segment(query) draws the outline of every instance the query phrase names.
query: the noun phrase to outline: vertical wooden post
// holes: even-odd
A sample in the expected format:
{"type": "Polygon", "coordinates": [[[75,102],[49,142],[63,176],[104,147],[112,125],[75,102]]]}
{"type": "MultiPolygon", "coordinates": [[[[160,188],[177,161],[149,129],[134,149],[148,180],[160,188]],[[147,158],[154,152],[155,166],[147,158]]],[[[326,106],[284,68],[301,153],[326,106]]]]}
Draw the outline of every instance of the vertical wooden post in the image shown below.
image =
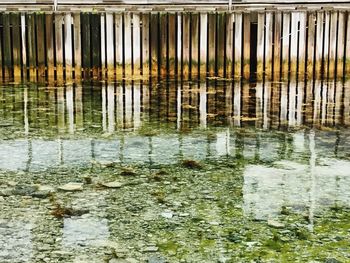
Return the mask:
{"type": "Polygon", "coordinates": [[[234,77],[237,78],[241,78],[242,76],[242,55],[243,57],[242,50],[243,46],[242,39],[243,16],[242,13],[235,13],[235,19],[234,17],[235,23],[235,39],[234,44],[235,42],[234,51],[234,77]]]}
{"type": "Polygon", "coordinates": [[[258,17],[257,34],[257,79],[260,80],[263,78],[264,72],[264,56],[265,36],[265,13],[258,13],[258,17]]]}
{"type": "Polygon", "coordinates": [[[75,79],[79,79],[81,78],[82,58],[82,51],[81,46],[82,48],[81,37],[81,24],[80,13],[75,13],[73,18],[74,20],[74,28],[73,26],[74,34],[74,75],[75,79]]]}
{"type": "Polygon", "coordinates": [[[347,15],[347,27],[346,38],[345,59],[346,59],[345,64],[345,76],[346,76],[350,75],[350,12],[348,12],[347,15]]]}
{"type": "Polygon", "coordinates": [[[306,31],[307,21],[306,17],[306,12],[300,12],[299,17],[299,25],[300,23],[299,31],[299,42],[298,61],[298,72],[302,78],[305,76],[306,54],[306,39],[307,41],[306,31]]]}
{"type": "MultiPolygon", "coordinates": [[[[0,30],[0,38],[1,36],[0,41],[0,82],[3,78],[3,56],[2,52],[3,48],[3,30],[0,30]]],[[[3,14],[0,13],[0,25],[3,25],[3,14]]]]}
{"type": "Polygon", "coordinates": [[[102,76],[103,78],[106,77],[106,13],[102,13],[100,16],[100,22],[101,26],[100,30],[100,34],[101,56],[101,64],[102,76]]]}
{"type": "Polygon", "coordinates": [[[190,53],[190,39],[191,41],[190,33],[191,35],[190,28],[191,14],[189,13],[183,13],[182,16],[183,20],[182,21],[182,53],[182,74],[183,78],[187,79],[189,76],[190,53]]]}
{"type": "Polygon", "coordinates": [[[56,52],[56,72],[57,80],[59,80],[63,78],[63,62],[64,64],[63,57],[63,45],[62,26],[64,17],[63,14],[56,13],[55,16],[55,32],[56,52]]]}
{"type": "MultiPolygon", "coordinates": [[[[284,13],[283,14],[283,25],[282,32],[283,30],[282,43],[282,74],[283,78],[287,78],[289,73],[289,53],[290,49],[289,45],[290,33],[290,22],[291,14],[287,12],[286,12],[284,13]]],[[[292,41],[296,41],[295,39],[292,41]]]]}
{"type": "Polygon", "coordinates": [[[69,81],[72,79],[73,57],[73,50],[72,31],[72,16],[69,12],[65,14],[64,23],[64,31],[65,51],[65,64],[66,76],[66,80],[69,81]]]}
{"type": "MultiPolygon", "coordinates": [[[[231,78],[233,75],[233,65],[232,67],[233,61],[233,43],[234,23],[234,14],[232,13],[227,13],[226,18],[226,41],[225,46],[226,44],[226,59],[225,57],[226,63],[226,78],[231,78]]],[[[201,40],[201,44],[202,46],[202,42],[201,40]]]]}
{"type": "Polygon", "coordinates": [[[197,13],[192,13],[191,18],[191,78],[194,79],[198,77],[199,75],[199,36],[199,14],[197,13]]]}
{"type": "Polygon", "coordinates": [[[325,16],[323,11],[318,11],[317,14],[316,26],[316,30],[315,57],[315,62],[314,60],[315,66],[315,71],[316,79],[320,77],[322,73],[323,53],[323,46],[324,22],[324,16],[325,16]]]}
{"type": "Polygon", "coordinates": [[[5,79],[11,78],[13,75],[12,53],[11,40],[10,19],[10,14],[8,13],[4,13],[3,16],[3,57],[4,75],[5,79]]]}
{"type": "Polygon", "coordinates": [[[200,16],[200,48],[199,46],[200,52],[200,76],[206,76],[207,70],[207,63],[208,39],[207,40],[208,34],[208,14],[206,13],[201,13],[200,16]]]}
{"type": "Polygon", "coordinates": [[[173,13],[169,13],[168,16],[168,44],[169,48],[168,53],[168,73],[171,77],[175,76],[175,72],[176,66],[175,67],[176,59],[176,33],[177,35],[176,28],[176,22],[177,16],[173,13]]]}
{"type": "Polygon", "coordinates": [[[46,44],[46,49],[47,77],[50,83],[54,78],[55,71],[54,54],[54,48],[55,50],[54,43],[54,15],[50,13],[49,13],[45,15],[45,20],[46,40],[45,38],[46,44]]]}
{"type": "MultiPolygon", "coordinates": [[[[26,34],[27,31],[26,28],[25,14],[21,14],[21,35],[22,59],[22,73],[23,79],[26,79],[27,77],[27,51],[26,34]]],[[[0,55],[1,57],[1,53],[0,55]]]]}
{"type": "Polygon", "coordinates": [[[133,44],[132,48],[133,52],[133,75],[139,76],[141,73],[141,37],[140,18],[140,14],[136,13],[133,13],[133,23],[132,21],[133,27],[132,26],[133,32],[133,44]]]}
{"type": "Polygon", "coordinates": [[[273,56],[272,58],[273,52],[273,15],[271,12],[267,12],[265,16],[265,69],[266,75],[268,79],[272,79],[272,70],[273,56]]]}
{"type": "Polygon", "coordinates": [[[159,24],[160,30],[159,49],[159,53],[160,55],[159,59],[160,69],[160,73],[163,77],[167,75],[167,53],[168,33],[168,28],[167,13],[161,13],[160,16],[159,24]]]}
{"type": "Polygon", "coordinates": [[[42,81],[45,77],[46,72],[45,71],[46,66],[45,49],[45,14],[36,14],[36,26],[37,52],[38,73],[39,80],[42,81]]]}
{"type": "Polygon", "coordinates": [[[335,75],[336,63],[337,35],[338,11],[332,11],[330,15],[330,29],[329,48],[329,77],[334,79],[335,75]]]}
{"type": "Polygon", "coordinates": [[[282,37],[281,33],[282,33],[281,29],[282,27],[281,22],[282,24],[282,16],[281,12],[277,11],[274,14],[274,42],[273,55],[274,59],[273,66],[273,70],[274,80],[279,80],[280,76],[281,68],[280,60],[281,60],[281,44],[282,37]]]}
{"type": "Polygon", "coordinates": [[[116,13],[114,18],[115,20],[115,57],[116,73],[116,77],[117,79],[122,77],[123,73],[123,49],[124,51],[123,42],[123,18],[122,14],[118,13],[116,13]]]}
{"type": "Polygon", "coordinates": [[[106,13],[106,45],[107,47],[106,52],[107,72],[108,79],[110,79],[114,78],[114,30],[114,20],[113,13],[106,13]]]}
{"type": "Polygon", "coordinates": [[[243,42],[243,78],[245,79],[249,79],[250,77],[250,47],[251,41],[250,37],[251,33],[251,24],[250,13],[245,13],[243,16],[243,42]]]}
{"type": "Polygon", "coordinates": [[[336,71],[336,77],[340,79],[344,76],[344,66],[343,68],[344,63],[345,37],[345,23],[346,21],[345,16],[345,12],[341,11],[339,11],[338,18],[338,27],[337,46],[337,52],[336,71]]]}
{"type": "Polygon", "coordinates": [[[91,44],[90,39],[91,41],[90,30],[90,14],[88,13],[82,13],[80,19],[81,17],[81,39],[82,59],[82,66],[84,73],[84,79],[86,79],[90,77],[91,63],[91,44]]]}
{"type": "Polygon", "coordinates": [[[149,68],[150,48],[149,44],[150,40],[149,20],[150,14],[148,13],[143,13],[142,16],[142,74],[144,77],[149,75],[149,68]]]}
{"type": "Polygon", "coordinates": [[[36,48],[35,28],[35,15],[31,13],[27,15],[27,23],[28,29],[27,27],[28,33],[28,50],[29,70],[30,80],[32,81],[36,81],[37,76],[36,59],[37,59],[36,48]]]}
{"type": "Polygon", "coordinates": [[[128,13],[124,13],[124,64],[125,70],[124,68],[124,73],[126,77],[130,77],[132,74],[132,23],[132,14],[127,12],[128,13]]]}
{"type": "Polygon", "coordinates": [[[94,78],[96,78],[100,77],[101,61],[101,21],[100,14],[91,14],[90,16],[91,30],[91,42],[92,60],[93,74],[94,78]]]}
{"type": "Polygon", "coordinates": [[[20,29],[21,22],[20,19],[20,14],[18,13],[11,13],[10,16],[10,21],[12,25],[12,38],[13,64],[13,73],[15,80],[21,78],[21,41],[20,36],[21,38],[20,29]]]}
{"type": "Polygon", "coordinates": [[[217,16],[217,26],[216,30],[217,40],[216,55],[217,53],[216,60],[216,68],[217,76],[222,77],[224,77],[226,72],[225,65],[225,38],[226,32],[225,28],[226,24],[226,15],[223,13],[218,13],[217,16]]]}
{"type": "Polygon", "coordinates": [[[298,50],[298,32],[299,16],[299,12],[292,12],[291,15],[291,33],[290,38],[291,36],[290,53],[290,73],[293,78],[294,78],[297,72],[297,68],[298,50]]]}
{"type": "Polygon", "coordinates": [[[179,13],[177,15],[177,55],[176,53],[177,59],[177,72],[178,78],[182,78],[182,72],[181,74],[182,64],[182,15],[183,14],[179,13]]]}
{"type": "Polygon", "coordinates": [[[150,42],[151,62],[151,75],[158,76],[159,71],[158,67],[159,57],[158,59],[159,47],[159,14],[157,13],[151,13],[150,34],[150,42]]]}
{"type": "Polygon", "coordinates": [[[323,58],[324,68],[323,67],[324,72],[324,76],[327,77],[329,76],[329,57],[330,31],[330,20],[331,16],[329,11],[326,11],[325,14],[325,22],[324,41],[323,54],[324,54],[323,58]]]}
{"type": "Polygon", "coordinates": [[[315,64],[314,66],[315,59],[314,57],[315,47],[315,31],[316,27],[315,24],[316,18],[316,14],[313,12],[309,13],[308,14],[308,34],[307,39],[308,37],[307,58],[307,74],[308,78],[311,78],[313,76],[314,68],[315,64]]]}
{"type": "Polygon", "coordinates": [[[210,77],[215,76],[216,48],[216,14],[211,12],[208,16],[208,64],[207,69],[208,67],[208,73],[210,77]]]}

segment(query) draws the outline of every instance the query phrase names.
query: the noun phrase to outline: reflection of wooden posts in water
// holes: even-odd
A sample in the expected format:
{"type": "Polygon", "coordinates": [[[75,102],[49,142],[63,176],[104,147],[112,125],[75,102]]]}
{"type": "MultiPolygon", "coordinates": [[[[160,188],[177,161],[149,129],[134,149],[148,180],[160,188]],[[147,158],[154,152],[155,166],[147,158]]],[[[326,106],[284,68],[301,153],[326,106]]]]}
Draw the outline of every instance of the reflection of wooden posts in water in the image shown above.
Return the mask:
{"type": "Polygon", "coordinates": [[[184,11],[137,11],[114,12],[110,9],[105,12],[53,12],[34,13],[4,12],[0,14],[1,37],[0,50],[0,78],[27,78],[27,70],[31,81],[80,79],[83,68],[84,78],[99,78],[116,79],[139,77],[162,76],[190,78],[195,79],[199,76],[221,77],[250,79],[251,70],[257,71],[257,79],[279,79],[281,72],[283,78],[305,76],[319,78],[323,77],[340,78],[350,73],[350,15],[348,11],[332,9],[295,9],[277,10],[267,9],[263,10],[241,9],[228,12],[208,10],[184,11]]]}

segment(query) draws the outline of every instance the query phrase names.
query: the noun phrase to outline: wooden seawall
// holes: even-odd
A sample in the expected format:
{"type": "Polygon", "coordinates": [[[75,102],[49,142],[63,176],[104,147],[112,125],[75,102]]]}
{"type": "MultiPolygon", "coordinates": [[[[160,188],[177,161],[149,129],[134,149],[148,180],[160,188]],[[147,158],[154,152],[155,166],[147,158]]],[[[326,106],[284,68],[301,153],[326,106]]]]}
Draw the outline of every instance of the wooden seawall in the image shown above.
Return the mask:
{"type": "Polygon", "coordinates": [[[191,79],[207,77],[275,79],[294,78],[340,78],[350,75],[350,8],[263,8],[239,8],[227,11],[221,10],[179,10],[175,8],[161,11],[133,10],[75,11],[44,12],[24,11],[4,11],[0,13],[0,78],[4,79],[55,80],[64,80],[95,78],[115,80],[123,78],[147,78],[151,76],[191,79]]]}

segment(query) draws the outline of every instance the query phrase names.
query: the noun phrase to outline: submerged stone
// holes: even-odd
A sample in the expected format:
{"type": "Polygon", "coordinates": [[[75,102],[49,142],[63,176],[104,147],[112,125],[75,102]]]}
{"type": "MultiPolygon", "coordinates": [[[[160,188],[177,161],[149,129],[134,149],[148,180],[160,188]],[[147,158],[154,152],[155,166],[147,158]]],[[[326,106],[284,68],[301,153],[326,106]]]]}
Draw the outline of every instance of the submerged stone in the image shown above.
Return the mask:
{"type": "Polygon", "coordinates": [[[58,187],[58,189],[65,191],[79,191],[83,190],[83,184],[81,183],[69,182],[71,183],[68,183],[62,186],[58,187]]]}
{"type": "Polygon", "coordinates": [[[119,188],[123,186],[123,184],[117,181],[115,181],[111,182],[101,183],[101,185],[106,187],[109,188],[119,188]]]}

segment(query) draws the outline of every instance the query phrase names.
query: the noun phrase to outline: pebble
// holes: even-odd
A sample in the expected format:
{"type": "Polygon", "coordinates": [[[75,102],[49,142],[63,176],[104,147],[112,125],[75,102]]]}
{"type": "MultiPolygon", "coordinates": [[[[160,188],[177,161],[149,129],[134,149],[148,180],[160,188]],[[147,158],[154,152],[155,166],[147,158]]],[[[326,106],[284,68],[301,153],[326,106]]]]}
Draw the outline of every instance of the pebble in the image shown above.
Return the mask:
{"type": "Polygon", "coordinates": [[[81,183],[69,182],[71,183],[68,183],[62,186],[58,187],[58,189],[65,191],[79,191],[83,190],[83,184],[81,183]]]}
{"type": "Polygon", "coordinates": [[[157,252],[158,251],[158,247],[154,246],[150,246],[145,248],[144,247],[143,252],[157,252]]]}
{"type": "Polygon", "coordinates": [[[102,185],[108,188],[119,188],[123,186],[123,184],[117,181],[113,181],[113,182],[102,183],[102,185]]]}
{"type": "Polygon", "coordinates": [[[170,219],[173,217],[173,213],[171,212],[165,212],[161,213],[161,216],[165,218],[170,219]]]}
{"type": "Polygon", "coordinates": [[[276,228],[284,228],[285,226],[286,225],[278,221],[272,219],[268,219],[268,223],[267,221],[268,226],[276,228]]]}

